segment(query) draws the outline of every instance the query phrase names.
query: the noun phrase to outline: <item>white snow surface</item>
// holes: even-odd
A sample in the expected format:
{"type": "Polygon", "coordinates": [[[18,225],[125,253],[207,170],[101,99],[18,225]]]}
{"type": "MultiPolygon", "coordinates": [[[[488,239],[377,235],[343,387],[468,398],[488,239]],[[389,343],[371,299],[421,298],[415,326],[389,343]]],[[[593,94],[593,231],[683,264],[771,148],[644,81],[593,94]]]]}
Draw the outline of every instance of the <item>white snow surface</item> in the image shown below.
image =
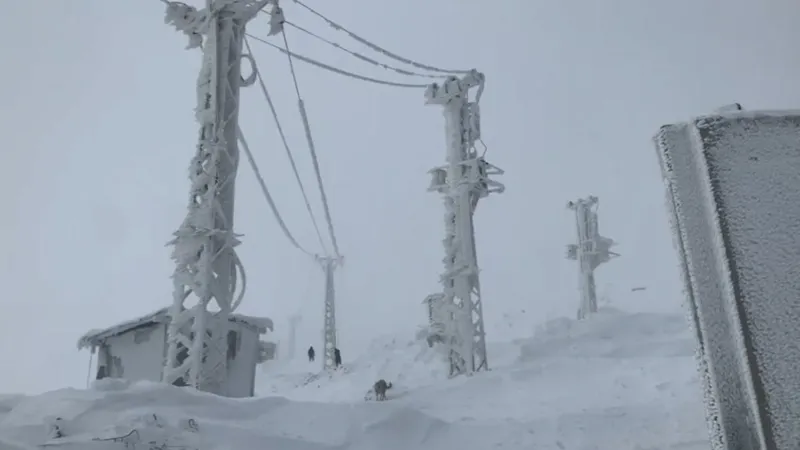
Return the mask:
{"type": "Polygon", "coordinates": [[[391,337],[376,340],[371,349],[334,374],[320,376],[301,370],[316,367],[304,360],[273,364],[260,373],[259,390],[263,397],[248,399],[229,399],[156,383],[103,380],[88,390],[62,389],[35,396],[0,396],[0,450],[29,450],[44,445],[67,450],[109,450],[127,448],[140,449],[254,450],[266,448],[288,450],[400,450],[501,449],[616,450],[707,450],[709,446],[695,359],[695,342],[683,316],[624,312],[606,309],[586,321],[554,320],[538,328],[529,339],[489,344],[491,371],[448,380],[439,355],[423,343],[391,337]],[[394,383],[387,402],[364,401],[364,394],[379,377],[394,383]],[[57,423],[63,437],[53,439],[53,424],[57,423]]]}

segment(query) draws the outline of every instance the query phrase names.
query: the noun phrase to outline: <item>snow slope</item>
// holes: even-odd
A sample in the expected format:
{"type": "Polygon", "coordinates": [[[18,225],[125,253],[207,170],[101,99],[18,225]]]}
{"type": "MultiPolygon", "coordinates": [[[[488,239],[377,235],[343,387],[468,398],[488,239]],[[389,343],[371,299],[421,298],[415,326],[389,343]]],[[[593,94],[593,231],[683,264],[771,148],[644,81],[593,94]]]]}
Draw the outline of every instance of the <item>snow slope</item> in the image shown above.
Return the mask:
{"type": "Polygon", "coordinates": [[[621,449],[653,450],[657,449],[708,450],[708,442],[694,360],[694,343],[682,315],[629,314],[607,309],[586,322],[559,320],[544,325],[529,339],[490,345],[492,371],[447,381],[436,353],[418,343],[389,338],[376,341],[370,352],[355,360],[342,373],[312,378],[293,367],[273,368],[277,373],[260,381],[261,392],[281,395],[251,399],[226,399],[173,387],[147,383],[130,384],[116,379],[97,384],[92,391],[61,389],[33,397],[0,397],[0,450],[31,449],[44,443],[68,450],[108,450],[125,448],[122,442],[137,443],[135,449],[165,448],[250,450],[269,448],[287,450],[338,449],[345,450],[556,449],[560,450],[621,449]],[[395,382],[388,402],[364,402],[364,393],[378,377],[395,382]],[[56,417],[60,417],[61,438],[49,440],[56,417]]]}

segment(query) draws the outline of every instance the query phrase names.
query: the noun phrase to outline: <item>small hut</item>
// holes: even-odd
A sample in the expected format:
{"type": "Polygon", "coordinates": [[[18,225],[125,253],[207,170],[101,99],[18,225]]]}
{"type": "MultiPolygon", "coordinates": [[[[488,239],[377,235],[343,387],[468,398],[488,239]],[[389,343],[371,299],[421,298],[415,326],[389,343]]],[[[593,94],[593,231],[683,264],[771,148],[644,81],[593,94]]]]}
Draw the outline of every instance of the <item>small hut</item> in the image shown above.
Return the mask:
{"type": "MultiPolygon", "coordinates": [[[[98,353],[96,379],[109,378],[122,378],[132,381],[148,380],[153,381],[161,381],[167,350],[167,327],[170,320],[167,307],[150,314],[101,330],[92,330],[80,338],[78,344],[78,349],[89,348],[93,354],[98,353]]],[[[227,383],[218,394],[230,397],[249,397],[254,395],[255,378],[256,368],[258,364],[274,357],[275,347],[273,343],[260,340],[260,336],[274,329],[271,319],[232,314],[229,318],[230,324],[227,339],[227,383]]]]}

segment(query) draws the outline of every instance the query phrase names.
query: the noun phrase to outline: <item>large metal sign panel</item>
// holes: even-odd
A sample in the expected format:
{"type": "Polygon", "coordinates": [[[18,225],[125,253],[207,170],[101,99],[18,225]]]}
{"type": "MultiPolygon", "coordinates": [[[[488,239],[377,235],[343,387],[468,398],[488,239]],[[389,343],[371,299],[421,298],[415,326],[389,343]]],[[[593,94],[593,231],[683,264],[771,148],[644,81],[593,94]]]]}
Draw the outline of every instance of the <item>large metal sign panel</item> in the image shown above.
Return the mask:
{"type": "Polygon", "coordinates": [[[800,448],[800,112],[737,112],[695,119],[691,123],[663,126],[655,139],[664,175],[676,243],[681,260],[687,297],[699,342],[700,365],[705,375],[709,424],[715,448],[794,450],[800,448]]]}

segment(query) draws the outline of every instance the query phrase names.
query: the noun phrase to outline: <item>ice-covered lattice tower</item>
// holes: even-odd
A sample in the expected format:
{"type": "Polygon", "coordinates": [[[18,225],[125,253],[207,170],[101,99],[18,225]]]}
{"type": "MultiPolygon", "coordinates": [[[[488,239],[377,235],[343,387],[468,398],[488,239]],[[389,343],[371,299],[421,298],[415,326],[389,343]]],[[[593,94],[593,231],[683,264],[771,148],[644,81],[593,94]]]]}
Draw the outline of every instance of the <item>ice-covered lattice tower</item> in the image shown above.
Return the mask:
{"type": "Polygon", "coordinates": [[[429,190],[444,194],[446,235],[443,241],[445,252],[445,271],[441,277],[444,289],[442,295],[428,296],[429,314],[433,329],[437,330],[436,340],[446,347],[449,357],[451,375],[466,373],[488,369],[478,267],[475,246],[473,215],[479,199],[504,190],[504,186],[489,177],[504,173],[478,154],[475,143],[480,140],[480,117],[478,104],[484,85],[484,75],[476,71],[472,71],[462,78],[450,77],[440,85],[435,83],[426,90],[426,104],[443,105],[446,131],[447,166],[431,169],[432,180],[429,190]],[[478,91],[474,102],[469,102],[468,90],[477,86],[478,91]]]}
{"type": "Polygon", "coordinates": [[[294,314],[288,317],[288,339],[285,350],[285,356],[282,356],[281,359],[289,360],[293,360],[296,354],[297,344],[296,336],[297,334],[297,328],[302,319],[302,316],[298,314],[294,314]]]}
{"type": "Polygon", "coordinates": [[[679,255],[687,301],[698,344],[712,448],[734,450],[797,450],[800,445],[800,297],[800,111],[764,112],[741,111],[740,107],[719,109],[716,114],[662,127],[655,139],[665,184],[675,245],[679,255]]]}
{"type": "Polygon", "coordinates": [[[326,256],[328,257],[318,257],[318,261],[321,265],[325,274],[324,322],[323,327],[323,349],[324,353],[323,364],[324,369],[332,369],[336,368],[335,359],[335,354],[337,347],[337,330],[336,325],[335,290],[334,275],[336,268],[342,264],[343,259],[339,257],[326,256]]]}
{"type": "Polygon", "coordinates": [[[577,235],[577,244],[568,244],[567,249],[567,258],[579,261],[579,288],[581,299],[577,314],[577,319],[584,319],[590,314],[597,312],[597,303],[594,270],[600,265],[619,255],[609,249],[616,243],[611,239],[599,235],[597,207],[599,198],[593,196],[587,198],[569,202],[567,207],[575,212],[577,235]]]}
{"type": "MultiPolygon", "coordinates": [[[[242,45],[246,23],[273,0],[252,1],[244,0],[208,0],[205,8],[200,10],[179,2],[167,2],[166,21],[189,37],[189,48],[203,47],[203,57],[197,88],[196,118],[200,125],[200,134],[196,152],[189,168],[191,186],[187,216],[175,234],[173,257],[177,265],[173,275],[174,295],[168,330],[167,355],[162,379],[168,383],[191,386],[204,391],[221,394],[227,375],[227,331],[229,314],[237,308],[244,294],[244,272],[234,250],[238,242],[233,232],[234,204],[234,186],[239,157],[237,142],[238,136],[239,87],[255,82],[255,70],[246,81],[241,75],[242,45]],[[242,287],[237,297],[235,292],[239,274],[242,278],[242,287]]],[[[273,23],[273,34],[282,23],[273,23]]]]}

